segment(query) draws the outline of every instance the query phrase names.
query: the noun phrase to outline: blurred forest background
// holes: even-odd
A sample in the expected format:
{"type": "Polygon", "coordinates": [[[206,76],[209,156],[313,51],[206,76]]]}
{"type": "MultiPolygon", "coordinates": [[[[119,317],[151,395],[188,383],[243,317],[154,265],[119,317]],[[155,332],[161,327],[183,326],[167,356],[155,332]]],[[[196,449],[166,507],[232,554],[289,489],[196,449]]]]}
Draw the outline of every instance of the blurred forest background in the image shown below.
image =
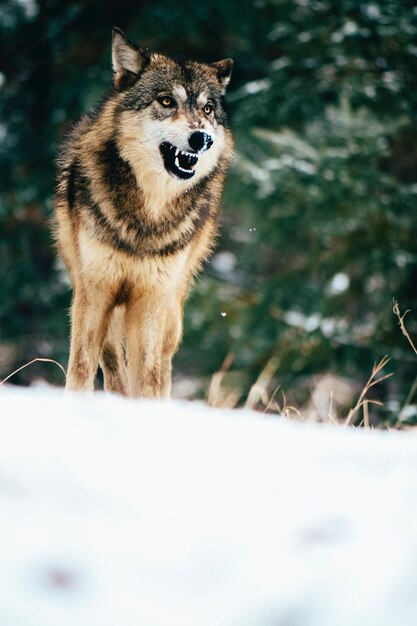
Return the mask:
{"type": "MultiPolygon", "coordinates": [[[[58,146],[70,124],[102,98],[111,83],[110,45],[112,25],[120,26],[135,43],[171,55],[213,61],[229,56],[235,59],[235,70],[226,103],[238,150],[226,187],[219,246],[193,291],[186,308],[184,341],[175,360],[176,393],[201,398],[228,353],[234,353],[226,383],[244,397],[267,363],[273,364],[271,386],[298,408],[308,404],[322,377],[332,374],[335,388],[346,383],[357,394],[369,376],[374,362],[387,353],[393,376],[373,389],[385,406],[372,409],[372,420],[417,421],[415,390],[417,359],[401,331],[392,310],[394,297],[402,309],[412,309],[405,321],[412,337],[417,328],[417,8],[413,0],[215,0],[209,1],[131,0],[2,0],[0,10],[0,379],[34,357],[51,357],[67,365],[69,283],[53,249],[48,221],[53,205],[55,159],[58,146]]],[[[18,373],[11,382],[26,385],[40,379],[63,385],[63,373],[52,364],[38,363],[18,373]]]]}

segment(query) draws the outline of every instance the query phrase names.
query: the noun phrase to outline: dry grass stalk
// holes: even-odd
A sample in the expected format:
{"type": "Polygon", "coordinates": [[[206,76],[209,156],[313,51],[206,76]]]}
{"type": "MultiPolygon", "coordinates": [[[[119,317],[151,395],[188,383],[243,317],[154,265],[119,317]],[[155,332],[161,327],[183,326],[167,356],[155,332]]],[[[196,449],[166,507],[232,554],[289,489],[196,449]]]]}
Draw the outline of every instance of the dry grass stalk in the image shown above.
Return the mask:
{"type": "MultiPolygon", "coordinates": [[[[276,395],[280,388],[279,384],[270,397],[268,392],[268,388],[278,368],[279,360],[277,357],[272,357],[267,363],[250,389],[247,399],[244,406],[255,411],[259,404],[263,405],[263,412],[274,411],[286,416],[293,412],[300,414],[296,408],[287,405],[284,393],[283,396],[283,404],[282,408],[275,399],[276,395]]],[[[222,386],[225,376],[233,363],[234,353],[229,353],[226,357],[219,371],[212,376],[208,392],[207,402],[209,406],[225,408],[235,408],[241,396],[241,392],[238,389],[225,396],[222,386]]]]}
{"type": "Polygon", "coordinates": [[[371,403],[382,407],[383,403],[377,400],[372,400],[365,398],[370,388],[378,384],[392,376],[394,373],[389,373],[376,379],[376,377],[388,363],[390,359],[385,355],[377,364],[375,363],[373,367],[372,373],[362,391],[355,406],[350,410],[345,422],[345,426],[349,426],[353,421],[355,416],[362,407],[364,411],[364,420],[366,425],[369,426],[369,418],[368,405],[371,403]]]}
{"type": "Polygon", "coordinates": [[[406,310],[403,314],[401,314],[398,303],[395,299],[394,301],[393,312],[397,316],[399,321],[399,325],[403,334],[407,339],[411,346],[415,354],[417,354],[417,349],[412,340],[406,328],[404,323],[404,319],[410,310],[406,310]]]}
{"type": "Polygon", "coordinates": [[[329,407],[328,416],[329,422],[335,425],[339,425],[339,422],[336,414],[334,410],[334,390],[330,390],[329,403],[329,407]]]}
{"type": "Polygon", "coordinates": [[[398,420],[401,422],[403,418],[404,414],[404,413],[407,408],[411,403],[413,399],[417,389],[417,376],[416,376],[407,396],[405,401],[400,411],[398,420]]]}
{"type": "Polygon", "coordinates": [[[363,421],[364,427],[365,429],[369,429],[370,425],[369,416],[369,410],[368,403],[366,400],[363,405],[363,417],[364,415],[363,421]]]}
{"type": "Polygon", "coordinates": [[[267,389],[277,370],[279,365],[279,358],[275,357],[270,358],[261,372],[256,381],[252,386],[249,392],[248,397],[245,403],[245,408],[254,409],[260,401],[266,408],[271,400],[269,399],[267,389]]]}
{"type": "Polygon", "coordinates": [[[270,410],[276,410],[277,406],[278,406],[276,402],[273,401],[275,401],[275,397],[280,388],[280,384],[279,386],[278,384],[274,391],[265,407],[263,412],[266,413],[270,410]]]}
{"type": "Polygon", "coordinates": [[[66,372],[62,365],[58,362],[52,359],[46,358],[42,358],[38,357],[25,364],[14,371],[1,381],[0,382],[0,386],[2,385],[13,376],[22,370],[36,362],[46,362],[53,363],[59,367],[62,371],[66,379],[66,372]]]}
{"type": "Polygon", "coordinates": [[[212,376],[209,387],[207,401],[208,405],[214,407],[233,408],[236,406],[239,396],[238,392],[234,392],[225,398],[222,398],[221,387],[225,375],[232,365],[234,358],[234,353],[230,352],[226,356],[220,370],[212,376]]]}
{"type": "Polygon", "coordinates": [[[291,417],[291,414],[295,414],[298,418],[302,419],[303,417],[302,413],[295,407],[292,405],[287,404],[287,400],[284,392],[282,392],[283,402],[282,408],[280,405],[276,404],[276,409],[281,416],[286,417],[291,417]]]}

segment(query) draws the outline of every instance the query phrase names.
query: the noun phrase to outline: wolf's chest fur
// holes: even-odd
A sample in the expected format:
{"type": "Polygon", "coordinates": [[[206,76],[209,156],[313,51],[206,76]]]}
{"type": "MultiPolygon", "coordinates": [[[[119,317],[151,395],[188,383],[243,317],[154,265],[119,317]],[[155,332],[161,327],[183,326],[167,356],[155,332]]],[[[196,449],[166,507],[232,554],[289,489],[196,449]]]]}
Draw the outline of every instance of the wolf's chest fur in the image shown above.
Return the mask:
{"type": "Polygon", "coordinates": [[[180,65],[161,55],[152,55],[135,48],[116,30],[113,41],[114,90],[96,113],[81,120],[68,137],[60,155],[55,210],[55,230],[59,249],[69,271],[74,289],[70,359],[67,386],[71,389],[91,389],[99,359],[104,373],[105,386],[108,390],[131,395],[158,396],[170,394],[171,360],[180,340],[183,304],[192,278],[213,247],[220,201],[227,167],[232,153],[232,142],[220,100],[230,76],[231,62],[227,60],[210,65],[187,63],[180,65]]]}
{"type": "Polygon", "coordinates": [[[165,192],[164,185],[158,185],[157,178],[153,183],[154,188],[144,189],[136,179],[131,165],[121,158],[115,139],[110,139],[81,159],[74,158],[69,167],[66,191],[68,211],[88,232],[97,241],[137,260],[168,256],[185,249],[210,218],[215,218],[214,194],[213,183],[209,178],[205,178],[190,190],[175,194],[165,192]]]}

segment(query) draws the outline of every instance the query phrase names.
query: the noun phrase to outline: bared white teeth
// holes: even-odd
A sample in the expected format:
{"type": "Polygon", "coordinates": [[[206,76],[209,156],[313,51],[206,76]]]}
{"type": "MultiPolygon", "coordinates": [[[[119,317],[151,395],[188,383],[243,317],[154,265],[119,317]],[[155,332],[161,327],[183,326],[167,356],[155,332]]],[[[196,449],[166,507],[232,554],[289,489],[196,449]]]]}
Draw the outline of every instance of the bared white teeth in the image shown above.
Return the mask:
{"type": "Polygon", "coordinates": [[[172,145],[171,144],[171,148],[169,149],[174,150],[175,148],[175,152],[174,156],[176,157],[180,156],[183,157],[187,157],[193,159],[198,159],[197,155],[195,153],[191,153],[186,151],[180,150],[179,148],[172,145]]]}
{"type": "Polygon", "coordinates": [[[166,169],[181,178],[186,179],[191,178],[195,173],[195,167],[199,160],[197,154],[183,151],[174,145],[168,142],[164,142],[159,146],[164,160],[166,169]]]}
{"type": "Polygon", "coordinates": [[[180,170],[184,172],[188,173],[192,171],[194,171],[190,168],[184,168],[179,165],[179,160],[177,156],[175,159],[175,166],[180,170]]]}

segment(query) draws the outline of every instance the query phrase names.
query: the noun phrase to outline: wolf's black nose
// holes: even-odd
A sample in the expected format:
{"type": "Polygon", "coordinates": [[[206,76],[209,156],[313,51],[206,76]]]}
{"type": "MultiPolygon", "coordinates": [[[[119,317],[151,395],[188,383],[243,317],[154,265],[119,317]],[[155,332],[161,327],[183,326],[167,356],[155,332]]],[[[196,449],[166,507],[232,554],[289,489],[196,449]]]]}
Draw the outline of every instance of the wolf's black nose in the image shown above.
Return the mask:
{"type": "Polygon", "coordinates": [[[188,141],[191,148],[196,152],[200,152],[204,150],[208,150],[213,144],[213,140],[211,136],[201,131],[198,131],[191,134],[188,141]]]}

